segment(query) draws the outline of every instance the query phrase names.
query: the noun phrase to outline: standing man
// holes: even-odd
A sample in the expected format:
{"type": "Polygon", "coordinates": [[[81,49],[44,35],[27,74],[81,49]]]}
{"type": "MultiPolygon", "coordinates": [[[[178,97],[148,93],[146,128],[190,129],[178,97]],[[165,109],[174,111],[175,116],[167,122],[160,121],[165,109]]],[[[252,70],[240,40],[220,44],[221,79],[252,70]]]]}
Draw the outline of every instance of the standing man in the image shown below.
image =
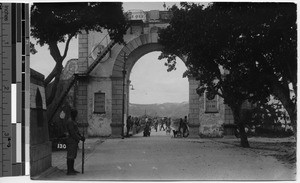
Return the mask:
{"type": "Polygon", "coordinates": [[[169,117],[170,118],[166,118],[166,133],[170,133],[170,132],[171,128],[170,130],[171,122],[171,118],[169,117]]]}
{"type": "Polygon", "coordinates": [[[84,142],[85,141],[85,137],[82,136],[79,132],[78,125],[76,121],[77,115],[78,113],[76,109],[71,109],[70,116],[70,117],[68,120],[66,125],[68,134],[67,143],[67,175],[76,175],[76,173],[80,173],[74,169],[74,163],[77,156],[77,154],[78,144],[80,140],[84,142]]]}
{"type": "Polygon", "coordinates": [[[160,132],[162,128],[164,132],[165,130],[164,126],[165,120],[167,118],[164,117],[161,121],[160,132]]]}
{"type": "Polygon", "coordinates": [[[136,131],[136,133],[139,133],[140,127],[140,120],[137,116],[135,119],[136,131]]]}
{"type": "Polygon", "coordinates": [[[158,125],[158,119],[156,117],[154,120],[154,127],[157,133],[158,125]]]}
{"type": "Polygon", "coordinates": [[[184,127],[183,130],[183,136],[186,137],[189,135],[189,131],[188,122],[187,116],[185,116],[183,122],[184,127]],[[186,133],[187,131],[187,135],[186,133]]]}
{"type": "Polygon", "coordinates": [[[131,116],[128,116],[126,123],[127,131],[127,135],[125,136],[129,137],[129,132],[132,125],[132,123],[131,116]]]}

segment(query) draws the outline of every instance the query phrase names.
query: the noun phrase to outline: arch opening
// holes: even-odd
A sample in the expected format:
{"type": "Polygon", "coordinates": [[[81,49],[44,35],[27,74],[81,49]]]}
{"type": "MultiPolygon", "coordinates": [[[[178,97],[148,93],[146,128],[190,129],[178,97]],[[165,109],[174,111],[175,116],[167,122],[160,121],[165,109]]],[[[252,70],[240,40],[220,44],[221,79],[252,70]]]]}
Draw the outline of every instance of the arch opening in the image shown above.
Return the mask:
{"type": "MultiPolygon", "coordinates": [[[[163,47],[157,42],[158,38],[158,33],[151,33],[149,34],[144,34],[137,37],[128,41],[126,45],[121,48],[118,52],[115,57],[115,61],[113,65],[111,78],[112,82],[112,111],[113,111],[110,125],[112,130],[112,134],[117,135],[123,133],[123,127],[126,126],[126,118],[130,115],[129,106],[129,102],[130,74],[135,64],[140,58],[149,53],[158,51],[162,51],[163,47]]],[[[192,131],[197,137],[199,125],[199,95],[194,91],[198,87],[198,83],[192,78],[186,78],[188,81],[188,102],[186,102],[188,110],[189,111],[180,117],[188,116],[190,125],[192,131]]],[[[180,57],[183,65],[185,61],[185,58],[180,57]]],[[[160,61],[161,65],[165,62],[160,61]]],[[[167,69],[165,66],[165,73],[167,69]]]]}
{"type": "Polygon", "coordinates": [[[182,78],[184,71],[185,73],[186,67],[183,61],[179,58],[177,58],[176,70],[167,73],[167,68],[164,64],[166,60],[158,60],[158,56],[160,55],[160,51],[155,51],[146,54],[137,60],[131,69],[128,78],[129,78],[127,88],[128,86],[129,100],[128,99],[129,107],[129,115],[140,116],[144,114],[145,112],[151,115],[174,117],[178,118],[188,114],[189,91],[189,87],[188,78],[182,78]],[[144,105],[144,111],[140,106],[144,105]],[[154,106],[160,106],[155,108],[154,106]]]}

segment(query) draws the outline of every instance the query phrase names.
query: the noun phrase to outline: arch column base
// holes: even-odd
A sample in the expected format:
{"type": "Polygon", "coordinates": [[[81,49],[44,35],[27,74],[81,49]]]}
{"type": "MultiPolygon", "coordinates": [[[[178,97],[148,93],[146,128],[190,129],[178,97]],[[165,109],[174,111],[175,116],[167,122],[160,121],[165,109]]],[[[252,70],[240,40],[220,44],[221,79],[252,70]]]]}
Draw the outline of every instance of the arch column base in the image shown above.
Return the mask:
{"type": "Polygon", "coordinates": [[[122,138],[122,124],[116,123],[112,123],[111,125],[110,123],[111,129],[111,136],[109,137],[114,138],[122,138]]]}
{"type": "Polygon", "coordinates": [[[188,138],[199,138],[200,137],[199,130],[200,124],[189,124],[189,134],[188,138]]]}

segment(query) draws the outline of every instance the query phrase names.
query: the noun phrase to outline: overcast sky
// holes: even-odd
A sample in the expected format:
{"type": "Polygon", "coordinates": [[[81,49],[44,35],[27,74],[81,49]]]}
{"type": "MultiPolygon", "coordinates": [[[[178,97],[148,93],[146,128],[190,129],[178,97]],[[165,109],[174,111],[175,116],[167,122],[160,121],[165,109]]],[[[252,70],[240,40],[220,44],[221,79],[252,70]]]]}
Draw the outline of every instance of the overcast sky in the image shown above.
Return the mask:
{"type": "MultiPolygon", "coordinates": [[[[182,78],[182,75],[186,68],[182,62],[178,62],[176,71],[168,72],[163,60],[158,61],[159,52],[153,52],[143,56],[135,65],[130,76],[134,89],[130,93],[130,102],[133,103],[143,104],[173,102],[181,102],[188,101],[188,82],[187,78],[182,78]]],[[[55,63],[51,57],[47,46],[42,47],[36,46],[38,53],[34,55],[31,55],[31,67],[46,76],[51,72],[55,65],[55,63]]],[[[125,12],[132,9],[140,9],[145,11],[154,10],[164,10],[163,6],[163,2],[124,2],[123,7],[125,12]]],[[[78,39],[73,39],[70,44],[69,52],[63,64],[65,64],[69,59],[78,58],[78,39]]],[[[166,7],[171,7],[174,3],[170,2],[166,2],[166,7]]],[[[60,45],[61,53],[64,49],[64,44],[60,45]]],[[[35,40],[30,40],[34,43],[35,43],[35,40]]]]}

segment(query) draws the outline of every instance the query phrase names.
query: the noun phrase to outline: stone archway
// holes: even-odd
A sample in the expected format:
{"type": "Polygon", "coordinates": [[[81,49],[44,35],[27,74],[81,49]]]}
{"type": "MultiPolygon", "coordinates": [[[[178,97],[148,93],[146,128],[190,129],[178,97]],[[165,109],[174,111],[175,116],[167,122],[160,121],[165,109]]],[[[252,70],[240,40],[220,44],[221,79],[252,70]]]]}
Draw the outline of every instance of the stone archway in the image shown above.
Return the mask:
{"type": "MultiPolygon", "coordinates": [[[[112,111],[113,111],[111,127],[112,127],[112,136],[118,136],[121,134],[122,126],[122,117],[123,89],[123,73],[122,73],[124,66],[124,54],[128,55],[125,64],[125,69],[127,72],[125,80],[125,95],[124,95],[126,103],[125,104],[125,110],[126,112],[128,107],[128,103],[129,81],[130,73],[135,63],[144,55],[151,52],[156,51],[162,51],[163,46],[158,43],[158,33],[150,33],[141,35],[128,42],[126,46],[121,49],[117,56],[114,64],[111,78],[112,80],[112,111]]],[[[190,136],[199,137],[199,97],[197,94],[195,89],[197,88],[198,84],[194,79],[189,78],[189,112],[190,132],[190,136]]],[[[126,116],[123,118],[126,119],[126,116]]]]}

